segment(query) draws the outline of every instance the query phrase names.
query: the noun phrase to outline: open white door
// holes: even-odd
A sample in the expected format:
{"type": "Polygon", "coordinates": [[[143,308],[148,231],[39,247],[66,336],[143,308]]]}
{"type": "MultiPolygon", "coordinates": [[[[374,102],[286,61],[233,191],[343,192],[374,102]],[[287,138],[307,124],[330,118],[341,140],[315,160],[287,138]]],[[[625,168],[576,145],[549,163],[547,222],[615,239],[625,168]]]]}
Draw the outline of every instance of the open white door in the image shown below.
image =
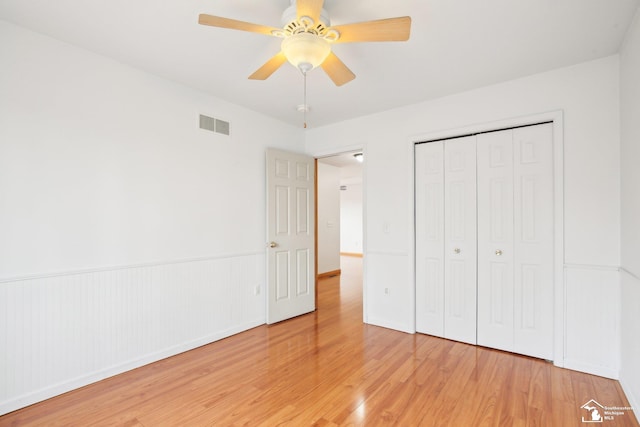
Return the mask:
{"type": "Polygon", "coordinates": [[[315,185],[314,158],[305,155],[273,149],[267,149],[266,157],[267,161],[267,237],[268,241],[267,256],[267,323],[271,324],[310,312],[315,310],[315,240],[314,224],[315,204],[314,191],[315,185]]]}

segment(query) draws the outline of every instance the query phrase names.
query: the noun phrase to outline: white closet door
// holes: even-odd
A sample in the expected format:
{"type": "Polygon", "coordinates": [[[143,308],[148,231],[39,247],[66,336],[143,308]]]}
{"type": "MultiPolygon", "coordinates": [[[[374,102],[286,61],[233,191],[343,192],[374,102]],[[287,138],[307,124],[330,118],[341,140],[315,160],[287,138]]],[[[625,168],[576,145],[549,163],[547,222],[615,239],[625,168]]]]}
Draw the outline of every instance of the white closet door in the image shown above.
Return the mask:
{"type": "Polygon", "coordinates": [[[514,351],[514,312],[513,265],[514,261],[513,220],[513,164],[512,131],[507,130],[478,135],[477,140],[478,168],[478,308],[477,341],[479,345],[510,351],[514,351]]]}
{"type": "Polygon", "coordinates": [[[514,267],[514,308],[515,314],[514,351],[520,353],[551,360],[553,356],[553,282],[553,252],[553,216],[554,208],[553,185],[553,143],[552,124],[540,125],[514,129],[513,133],[514,159],[514,237],[516,257],[514,267]]]}
{"type": "Polygon", "coordinates": [[[416,250],[416,331],[442,337],[444,333],[444,183],[444,159],[443,142],[433,142],[415,146],[415,158],[416,250]]]}
{"type": "Polygon", "coordinates": [[[475,344],[476,340],[476,295],[477,291],[476,274],[476,151],[475,136],[471,136],[447,141],[444,145],[445,218],[444,283],[444,338],[475,344]]]}
{"type": "Polygon", "coordinates": [[[477,149],[478,153],[478,344],[546,359],[553,359],[553,185],[552,125],[546,124],[478,135],[477,149]]]}

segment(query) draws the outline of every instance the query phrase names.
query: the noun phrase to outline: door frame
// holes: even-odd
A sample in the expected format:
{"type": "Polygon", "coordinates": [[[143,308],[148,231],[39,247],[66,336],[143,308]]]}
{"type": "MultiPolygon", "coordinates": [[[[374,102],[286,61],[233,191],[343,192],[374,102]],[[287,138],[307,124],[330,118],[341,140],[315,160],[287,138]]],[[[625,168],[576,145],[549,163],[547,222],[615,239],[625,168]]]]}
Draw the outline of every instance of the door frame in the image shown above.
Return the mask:
{"type": "Polygon", "coordinates": [[[415,332],[416,277],[415,222],[415,145],[421,142],[452,138],[477,133],[535,124],[543,122],[552,122],[553,134],[554,228],[554,329],[554,337],[553,364],[559,367],[564,367],[565,339],[565,324],[564,241],[564,132],[563,110],[547,112],[460,127],[414,135],[410,137],[407,143],[408,158],[410,159],[408,176],[410,192],[409,203],[409,209],[412,219],[409,223],[410,254],[409,259],[409,275],[413,291],[412,298],[412,306],[415,332]]]}
{"type": "MultiPolygon", "coordinates": [[[[315,281],[316,303],[316,311],[317,309],[318,283],[318,273],[317,269],[318,259],[318,203],[317,199],[318,189],[318,185],[317,164],[319,159],[330,157],[353,152],[362,152],[365,159],[366,159],[366,143],[358,144],[311,153],[308,154],[315,158],[315,186],[315,222],[314,226],[315,230],[315,262],[316,274],[315,281]]],[[[367,287],[366,274],[367,270],[366,253],[367,244],[366,229],[367,225],[366,216],[366,161],[362,165],[362,222],[363,267],[362,276],[363,322],[368,324],[367,308],[367,287]]]]}

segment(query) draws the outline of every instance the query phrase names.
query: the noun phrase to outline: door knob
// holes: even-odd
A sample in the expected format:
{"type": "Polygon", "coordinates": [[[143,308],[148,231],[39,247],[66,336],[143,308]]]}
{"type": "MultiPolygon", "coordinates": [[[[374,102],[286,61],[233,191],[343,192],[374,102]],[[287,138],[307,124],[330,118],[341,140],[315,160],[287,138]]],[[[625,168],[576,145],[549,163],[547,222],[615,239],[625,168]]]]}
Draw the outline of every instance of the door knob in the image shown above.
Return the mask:
{"type": "Polygon", "coordinates": [[[453,250],[455,254],[458,254],[462,251],[458,248],[456,248],[453,250]]]}
{"type": "Polygon", "coordinates": [[[501,252],[503,251],[499,249],[495,251],[495,255],[500,256],[501,256],[503,252],[501,252]]]}
{"type": "Polygon", "coordinates": [[[267,245],[271,248],[274,248],[278,246],[279,245],[275,242],[271,242],[267,245]]]}

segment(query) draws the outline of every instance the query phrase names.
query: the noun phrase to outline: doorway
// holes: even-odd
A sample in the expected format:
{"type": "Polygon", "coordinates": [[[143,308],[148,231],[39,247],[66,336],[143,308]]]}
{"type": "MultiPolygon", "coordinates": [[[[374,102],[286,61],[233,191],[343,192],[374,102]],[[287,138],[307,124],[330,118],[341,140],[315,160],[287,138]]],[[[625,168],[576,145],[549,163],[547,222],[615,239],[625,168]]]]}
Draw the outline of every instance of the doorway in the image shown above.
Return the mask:
{"type": "Polygon", "coordinates": [[[362,149],[319,158],[318,157],[316,170],[317,176],[316,184],[317,210],[316,237],[317,279],[340,275],[342,271],[342,260],[346,258],[362,258],[364,251],[363,200],[363,162],[364,158],[362,149]]]}

